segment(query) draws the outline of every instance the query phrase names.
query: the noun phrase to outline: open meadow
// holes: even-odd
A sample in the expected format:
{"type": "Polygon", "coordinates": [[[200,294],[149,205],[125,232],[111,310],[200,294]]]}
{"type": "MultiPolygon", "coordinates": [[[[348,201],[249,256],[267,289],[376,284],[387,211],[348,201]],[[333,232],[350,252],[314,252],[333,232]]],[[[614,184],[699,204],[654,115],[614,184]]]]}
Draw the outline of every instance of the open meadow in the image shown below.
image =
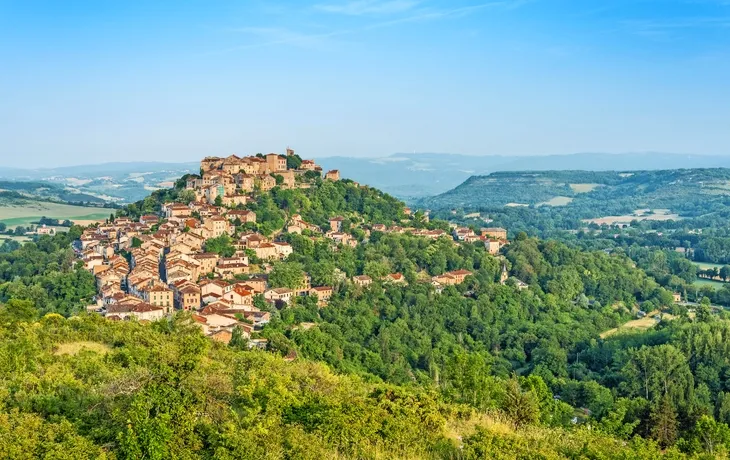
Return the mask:
{"type": "Polygon", "coordinates": [[[583,222],[588,223],[594,223],[598,225],[630,224],[633,220],[642,221],[646,220],[651,221],[683,220],[677,213],[670,213],[670,211],[665,209],[657,209],[653,210],[645,209],[639,209],[629,215],[613,216],[608,216],[592,219],[584,219],[583,222]]]}
{"type": "Polygon", "coordinates": [[[695,264],[699,269],[704,270],[715,268],[720,269],[723,267],[723,264],[710,263],[702,262],[693,262],[694,266],[695,264]]]}
{"type": "Polygon", "coordinates": [[[76,223],[86,225],[103,220],[109,217],[112,210],[99,208],[78,206],[56,203],[36,201],[25,201],[21,203],[0,203],[0,222],[4,223],[10,228],[14,228],[20,225],[25,226],[30,225],[42,217],[64,220],[68,219],[76,223]]]}

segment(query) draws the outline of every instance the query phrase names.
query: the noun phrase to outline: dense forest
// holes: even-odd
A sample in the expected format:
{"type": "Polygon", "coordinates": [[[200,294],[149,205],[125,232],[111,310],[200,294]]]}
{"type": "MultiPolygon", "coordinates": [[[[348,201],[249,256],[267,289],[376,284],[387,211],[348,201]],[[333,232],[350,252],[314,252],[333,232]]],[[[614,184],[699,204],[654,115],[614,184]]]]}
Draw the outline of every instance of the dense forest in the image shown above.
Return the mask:
{"type": "MultiPolygon", "coordinates": [[[[655,443],[637,438],[627,442],[586,427],[568,428],[541,426],[535,417],[559,406],[538,379],[515,378],[489,388],[503,411],[488,413],[463,404],[448,403],[430,388],[363,381],[360,377],[334,374],[327,366],[304,360],[290,363],[267,352],[244,351],[208,341],[185,315],[146,326],[133,322],[110,322],[95,316],[66,318],[50,313],[34,324],[23,306],[9,305],[0,309],[0,459],[123,459],[212,458],[218,459],[425,458],[477,459],[488,458],[623,458],[654,459],[664,454],[678,459],[681,454],[675,449],[663,453],[655,443]]],[[[463,360],[458,365],[469,368],[469,361],[463,360]]]]}
{"type": "Polygon", "coordinates": [[[35,241],[22,244],[12,240],[5,241],[0,247],[0,303],[12,299],[20,299],[32,301],[34,307],[40,314],[49,313],[59,313],[65,316],[78,313],[91,302],[96,293],[95,279],[76,259],[71,243],[80,236],[80,227],[72,227],[67,233],[60,232],[53,236],[42,236],[35,241]]]}
{"type": "MultiPolygon", "coordinates": [[[[111,322],[83,311],[95,293],[94,277],[77,265],[70,243],[81,233],[78,227],[22,245],[11,241],[0,247],[0,435],[0,458],[634,458],[727,456],[730,448],[730,321],[703,291],[688,294],[698,302],[694,308],[676,304],[671,293],[688,289],[698,269],[670,247],[646,246],[645,233],[609,239],[576,234],[562,242],[531,237],[521,231],[498,256],[488,254],[482,243],[455,243],[448,237],[432,240],[405,234],[363,231],[371,223],[395,224],[407,217],[402,203],[378,191],[346,181],[316,181],[310,189],[263,192],[244,207],[257,212],[257,222],[240,226],[274,236],[294,212],[326,230],[331,216],[345,216],[344,227],[361,242],[356,247],[338,246],[309,234],[278,234],[295,249],[286,260],[275,264],[268,276],[273,286],[288,286],[308,272],[314,284],[336,287],[327,307],[320,308],[315,297],[298,298],[291,306],[256,304],[271,311],[272,321],[254,335],[268,339],[268,352],[249,351],[247,341],[238,335],[228,346],[208,341],[185,313],[149,325],[111,322]],[[460,269],[472,271],[464,283],[435,291],[429,277],[460,269]],[[610,332],[643,313],[653,323],[647,331],[610,332]],[[376,280],[368,287],[357,287],[346,280],[363,273],[376,280]],[[379,281],[384,274],[403,273],[404,286],[379,281]]],[[[156,212],[165,200],[189,200],[181,179],[174,189],[155,192],[148,198],[118,211],[117,216],[156,212]]],[[[418,213],[412,225],[448,229],[446,221],[424,221],[418,213]]]]}

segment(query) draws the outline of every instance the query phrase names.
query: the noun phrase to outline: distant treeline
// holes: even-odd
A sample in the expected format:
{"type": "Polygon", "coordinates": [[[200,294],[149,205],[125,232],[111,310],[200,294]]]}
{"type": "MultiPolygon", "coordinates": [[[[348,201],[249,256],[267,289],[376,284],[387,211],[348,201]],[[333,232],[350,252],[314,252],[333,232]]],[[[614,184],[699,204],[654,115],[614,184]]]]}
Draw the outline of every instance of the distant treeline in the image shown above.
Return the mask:
{"type": "Polygon", "coordinates": [[[61,186],[52,183],[36,181],[0,181],[0,189],[5,193],[15,192],[15,195],[1,195],[7,198],[27,198],[47,200],[81,206],[110,207],[119,207],[115,205],[109,205],[105,200],[89,194],[76,192],[68,190],[61,186]]]}
{"type": "MultiPolygon", "coordinates": [[[[18,204],[21,205],[29,201],[35,201],[57,203],[66,204],[75,206],[99,208],[112,209],[116,209],[121,207],[120,205],[113,203],[106,202],[90,195],[70,193],[63,193],[63,197],[55,195],[45,196],[47,195],[25,195],[16,191],[11,191],[5,190],[0,192],[0,199],[19,201],[18,204]],[[85,198],[93,198],[93,200],[89,200],[85,198]]],[[[4,187],[0,182],[0,188],[4,187]]]]}

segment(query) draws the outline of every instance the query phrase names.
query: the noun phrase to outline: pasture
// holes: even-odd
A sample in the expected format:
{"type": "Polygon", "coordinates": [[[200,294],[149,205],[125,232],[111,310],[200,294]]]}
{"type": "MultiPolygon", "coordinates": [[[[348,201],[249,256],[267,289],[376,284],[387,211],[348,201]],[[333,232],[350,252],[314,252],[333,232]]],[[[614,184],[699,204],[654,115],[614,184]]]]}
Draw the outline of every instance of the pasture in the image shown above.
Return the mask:
{"type": "Polygon", "coordinates": [[[693,285],[698,287],[709,286],[718,289],[722,288],[726,283],[720,281],[705,279],[697,279],[693,284],[693,285]]]}
{"type": "Polygon", "coordinates": [[[599,186],[600,184],[589,183],[585,183],[583,184],[569,184],[570,188],[576,193],[586,193],[590,192],[599,186]]]}
{"type": "Polygon", "coordinates": [[[4,223],[10,228],[14,228],[18,226],[27,226],[44,216],[50,218],[63,220],[67,219],[79,224],[84,225],[104,220],[109,217],[112,210],[100,208],[76,206],[66,204],[27,200],[22,202],[0,202],[0,222],[4,223]]]}
{"type": "Polygon", "coordinates": [[[666,209],[657,209],[652,212],[650,209],[638,209],[629,215],[613,216],[608,216],[592,219],[584,219],[583,222],[588,223],[595,223],[598,225],[630,224],[633,220],[642,221],[646,220],[655,221],[683,220],[678,214],[669,213],[671,212],[666,209]]]}
{"type": "Polygon", "coordinates": [[[571,197],[557,196],[545,202],[539,203],[538,206],[553,206],[557,207],[561,206],[565,206],[569,204],[574,200],[571,197]]]}
{"type": "Polygon", "coordinates": [[[723,264],[719,264],[702,262],[693,262],[694,266],[695,264],[699,269],[704,270],[715,268],[719,269],[723,267],[723,264]]]}

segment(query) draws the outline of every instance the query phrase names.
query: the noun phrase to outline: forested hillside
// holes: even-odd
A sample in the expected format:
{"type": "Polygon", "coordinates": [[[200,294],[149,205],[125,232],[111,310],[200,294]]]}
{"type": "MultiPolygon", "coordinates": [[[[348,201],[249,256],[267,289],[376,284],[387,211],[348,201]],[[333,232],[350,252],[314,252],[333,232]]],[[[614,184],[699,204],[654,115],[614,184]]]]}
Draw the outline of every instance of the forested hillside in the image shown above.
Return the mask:
{"type": "Polygon", "coordinates": [[[77,192],[66,188],[62,186],[48,182],[0,181],[0,191],[4,192],[5,199],[14,198],[36,198],[56,202],[79,203],[101,206],[107,203],[102,198],[85,193],[77,192]]]}
{"type": "Polygon", "coordinates": [[[582,219],[610,218],[604,222],[629,222],[633,220],[663,221],[672,220],[679,225],[727,219],[730,214],[730,169],[682,169],[678,170],[619,172],[563,171],[501,172],[483,176],[475,176],[449,192],[422,200],[419,204],[437,211],[480,212],[514,229],[576,229],[583,225],[582,219]]]}
{"type": "Polygon", "coordinates": [[[72,227],[67,233],[60,232],[53,236],[44,236],[36,241],[23,244],[9,240],[0,245],[0,302],[22,299],[32,301],[32,305],[38,314],[57,313],[67,316],[83,311],[83,307],[91,302],[96,293],[96,287],[94,277],[80,266],[70,245],[80,234],[80,227],[72,227]]]}
{"type": "MultiPolygon", "coordinates": [[[[135,320],[113,322],[84,311],[96,292],[94,278],[77,263],[70,243],[80,234],[80,228],[22,245],[6,242],[0,250],[0,394],[0,458],[634,458],[726,456],[730,447],[730,350],[725,345],[730,328],[726,314],[702,302],[691,311],[673,300],[673,261],[662,264],[652,255],[584,250],[519,234],[497,254],[490,254],[483,242],[456,242],[447,234],[434,239],[407,233],[374,230],[376,224],[393,225],[403,221],[418,228],[448,229],[444,221],[426,222],[422,214],[408,215],[402,203],[376,190],[346,181],[315,181],[309,188],[263,192],[241,207],[256,212],[257,221],[238,225],[234,233],[256,231],[290,244],[294,251],[284,260],[272,263],[266,277],[273,287],[292,286],[308,272],[313,285],[334,287],[326,306],[315,296],[298,297],[289,304],[254,301],[272,317],[251,339],[268,339],[268,351],[249,351],[249,341],[239,333],[226,346],[205,337],[189,313],[182,312],[145,325],[135,320]],[[341,216],[343,227],[359,244],[337,244],[312,232],[282,233],[287,220],[295,213],[317,226],[328,228],[332,216],[341,216]],[[614,332],[641,312],[650,314],[648,331],[614,332]],[[461,283],[437,288],[431,277],[458,270],[469,273],[461,283]],[[373,280],[367,287],[352,283],[354,275],[373,280]],[[387,282],[391,273],[403,274],[400,283],[387,282]]],[[[182,178],[174,189],[159,192],[118,212],[119,217],[158,213],[162,202],[191,200],[182,178]]],[[[232,242],[220,237],[219,248],[226,252],[232,242]]]]}
{"type": "Polygon", "coordinates": [[[15,308],[0,308],[0,459],[115,459],[216,458],[220,459],[423,458],[479,459],[484,458],[626,458],[651,459],[662,455],[656,445],[636,439],[627,443],[591,429],[534,428],[534,415],[554,404],[550,393],[530,379],[513,379],[503,387],[491,387],[503,392],[499,399],[509,415],[529,414],[515,426],[508,415],[486,415],[461,404],[447,404],[433,389],[364,382],[361,378],[333,374],[326,366],[306,361],[289,363],[269,353],[244,351],[207,341],[186,317],[145,326],[134,322],[114,323],[91,316],[66,319],[52,313],[33,324],[15,308]]]}

